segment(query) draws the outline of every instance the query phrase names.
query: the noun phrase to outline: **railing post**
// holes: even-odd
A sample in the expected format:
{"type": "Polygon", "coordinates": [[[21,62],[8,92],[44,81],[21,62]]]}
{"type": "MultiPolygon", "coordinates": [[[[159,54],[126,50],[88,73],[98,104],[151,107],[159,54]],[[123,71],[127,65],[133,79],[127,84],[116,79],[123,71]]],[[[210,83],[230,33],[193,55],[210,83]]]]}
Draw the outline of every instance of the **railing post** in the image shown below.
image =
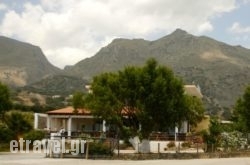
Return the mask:
{"type": "Polygon", "coordinates": [[[64,153],[63,149],[63,145],[62,147],[63,143],[62,139],[61,138],[60,145],[60,149],[61,153],[60,154],[60,158],[63,158],[63,151],[64,153]]]}
{"type": "Polygon", "coordinates": [[[53,141],[50,141],[50,151],[49,152],[50,158],[53,158],[53,147],[54,149],[53,141]]]}
{"type": "Polygon", "coordinates": [[[120,154],[120,149],[119,138],[119,134],[118,136],[117,143],[118,147],[117,145],[118,151],[118,158],[120,154]]]}
{"type": "Polygon", "coordinates": [[[139,148],[139,143],[140,145],[139,141],[137,144],[138,153],[140,153],[139,148]]]}
{"type": "Polygon", "coordinates": [[[86,157],[84,158],[88,159],[89,151],[89,142],[87,140],[86,146],[87,144],[86,149],[86,157]]]}
{"type": "Polygon", "coordinates": [[[158,155],[160,152],[160,143],[158,143],[158,155]]]}

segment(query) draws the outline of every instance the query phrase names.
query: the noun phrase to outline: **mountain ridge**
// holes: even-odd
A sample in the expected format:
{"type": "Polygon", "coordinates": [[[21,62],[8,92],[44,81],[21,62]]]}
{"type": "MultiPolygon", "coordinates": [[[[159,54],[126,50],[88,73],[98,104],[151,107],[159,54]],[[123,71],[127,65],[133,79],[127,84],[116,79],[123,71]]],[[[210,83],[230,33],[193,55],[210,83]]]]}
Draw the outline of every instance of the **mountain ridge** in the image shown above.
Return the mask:
{"type": "Polygon", "coordinates": [[[12,86],[24,86],[34,82],[38,81],[42,78],[47,76],[51,74],[56,74],[62,71],[50,63],[45,56],[42,51],[40,47],[27,43],[16,40],[2,36],[0,36],[0,54],[1,58],[0,65],[0,80],[5,83],[12,86]]]}
{"type": "MultiPolygon", "coordinates": [[[[189,44],[189,46],[186,42],[185,44],[190,47],[194,47],[195,44],[191,42],[196,42],[196,47],[203,44],[203,45],[206,44],[214,46],[214,44],[217,48],[222,47],[230,47],[230,49],[239,49],[247,51],[250,51],[249,49],[239,46],[233,46],[206,36],[199,36],[197,37],[190,34],[183,30],[179,29],[177,29],[177,30],[170,34],[154,41],[149,41],[141,39],[121,39],[123,38],[114,39],[110,44],[105,47],[101,48],[95,55],[89,58],[81,60],[73,66],[71,66],[64,70],[69,71],[69,73],[75,72],[77,74],[79,74],[74,71],[75,68],[77,71],[77,67],[80,66],[89,61],[95,59],[100,56],[104,57],[104,56],[109,54],[111,49],[113,49],[112,51],[114,52],[111,57],[114,58],[117,56],[117,52],[119,48],[122,44],[123,47],[128,46],[129,46],[130,51],[131,50],[135,52],[130,52],[131,56],[136,55],[136,54],[138,50],[138,45],[151,46],[150,50],[146,53],[145,51],[145,55],[152,57],[154,55],[147,53],[155,50],[153,49],[159,48],[159,46],[164,47],[160,49],[168,48],[167,52],[162,52],[166,55],[171,55],[167,53],[174,53],[176,52],[171,52],[171,44],[175,44],[181,40],[186,39],[192,40],[189,44]],[[198,43],[198,45],[196,40],[200,40],[197,42],[207,42],[205,43],[198,43]]],[[[196,51],[200,51],[197,53],[204,53],[204,50],[200,50],[196,48],[196,51]]],[[[186,48],[182,45],[181,45],[177,48],[181,49],[186,48]]],[[[222,56],[218,56],[217,58],[223,58],[222,56]]],[[[188,55],[185,51],[187,50],[181,50],[188,55]]],[[[204,58],[206,58],[206,54],[205,56],[204,54],[204,58]]],[[[207,56],[208,59],[210,57],[208,56],[207,56]]],[[[207,48],[205,47],[205,49],[209,49],[207,48]]]]}
{"type": "Polygon", "coordinates": [[[90,82],[94,76],[104,72],[115,72],[129,65],[138,66],[142,66],[148,58],[155,58],[159,63],[172,69],[176,75],[182,78],[185,84],[194,84],[199,85],[204,96],[204,100],[208,113],[229,113],[238,97],[242,94],[245,88],[250,82],[250,50],[241,46],[233,46],[206,36],[195,36],[177,28],[173,33],[153,41],[149,41],[142,39],[127,39],[119,38],[115,39],[109,44],[101,49],[93,56],[82,60],[72,66],[66,66],[63,71],[49,63],[39,47],[26,43],[0,36],[0,53],[1,57],[0,66],[0,81],[6,80],[4,82],[11,85],[24,87],[23,89],[35,92],[52,95],[61,94],[68,94],[73,91],[79,89],[88,83],[85,79],[90,82]],[[61,92],[58,88],[68,89],[65,93],[61,92]]]}
{"type": "Polygon", "coordinates": [[[104,72],[110,72],[122,69],[128,65],[132,65],[139,66],[143,65],[148,58],[154,58],[161,64],[169,67],[173,70],[175,74],[182,78],[186,84],[191,84],[193,83],[201,86],[202,93],[205,95],[206,106],[213,112],[215,108],[218,111],[225,109],[230,109],[234,105],[236,100],[242,93],[245,87],[250,81],[250,74],[248,71],[250,68],[250,50],[240,46],[233,46],[205,36],[195,36],[177,28],[176,31],[155,41],[149,41],[141,39],[115,39],[105,47],[101,48],[94,56],[84,60],[82,60],[73,66],[64,70],[69,74],[81,77],[89,80],[94,76],[104,72]]]}

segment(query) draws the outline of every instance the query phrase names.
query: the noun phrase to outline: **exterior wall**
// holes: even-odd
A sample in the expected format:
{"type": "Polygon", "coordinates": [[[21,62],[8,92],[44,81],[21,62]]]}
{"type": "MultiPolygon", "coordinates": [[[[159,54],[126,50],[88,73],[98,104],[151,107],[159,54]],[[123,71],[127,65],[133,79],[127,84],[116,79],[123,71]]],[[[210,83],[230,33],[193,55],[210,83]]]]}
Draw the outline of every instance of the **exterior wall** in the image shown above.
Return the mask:
{"type": "Polygon", "coordinates": [[[90,116],[74,116],[56,115],[50,115],[47,117],[48,121],[47,124],[49,128],[50,131],[55,132],[59,132],[61,128],[65,129],[66,132],[68,132],[68,136],[72,135],[71,134],[71,132],[81,133],[82,132],[100,132],[103,130],[103,126],[102,123],[96,123],[94,119],[90,116]]]}
{"type": "Polygon", "coordinates": [[[39,113],[34,113],[34,129],[48,130],[47,126],[47,122],[48,116],[47,114],[39,113]]]}
{"type": "Polygon", "coordinates": [[[60,130],[62,128],[66,129],[67,128],[65,124],[65,119],[61,118],[51,118],[50,125],[50,130],[52,131],[56,131],[56,132],[60,130]]]}
{"type": "Polygon", "coordinates": [[[72,118],[72,129],[70,130],[75,131],[93,131],[93,125],[94,123],[93,119],[85,118],[72,118]]]}
{"type": "MultiPolygon", "coordinates": [[[[135,138],[131,138],[129,141],[132,145],[136,152],[145,153],[160,153],[169,152],[169,149],[167,145],[173,141],[164,141],[148,140],[144,140],[140,141],[138,137],[133,137],[135,138]]],[[[177,147],[181,147],[181,144],[184,142],[182,141],[174,141],[175,143],[175,147],[170,150],[175,151],[176,151],[177,147]]]]}
{"type": "Polygon", "coordinates": [[[189,124],[187,121],[185,121],[181,123],[181,126],[177,128],[178,127],[172,128],[167,132],[173,135],[175,135],[175,133],[188,133],[190,131],[189,124]]]}
{"type": "Polygon", "coordinates": [[[166,149],[169,142],[170,141],[151,141],[149,142],[150,148],[150,152],[153,153],[158,153],[158,151],[161,152],[165,152],[166,149]]]}
{"type": "Polygon", "coordinates": [[[192,127],[192,131],[197,132],[199,132],[203,130],[208,130],[209,128],[210,120],[210,116],[206,115],[205,115],[203,120],[201,122],[197,123],[197,124],[193,129],[192,127]]]}
{"type": "Polygon", "coordinates": [[[184,121],[181,126],[179,130],[179,133],[185,133],[189,132],[188,123],[187,121],[184,121]]]}

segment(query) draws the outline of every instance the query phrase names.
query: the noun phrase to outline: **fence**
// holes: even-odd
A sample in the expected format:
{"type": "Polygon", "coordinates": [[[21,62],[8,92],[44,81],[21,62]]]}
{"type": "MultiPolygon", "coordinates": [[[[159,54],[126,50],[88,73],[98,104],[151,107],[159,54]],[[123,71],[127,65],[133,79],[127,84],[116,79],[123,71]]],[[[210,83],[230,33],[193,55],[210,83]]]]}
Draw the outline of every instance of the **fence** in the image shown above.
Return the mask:
{"type": "MultiPolygon", "coordinates": [[[[47,152],[46,155],[48,157],[71,157],[94,158],[109,158],[116,157],[120,155],[124,155],[126,147],[118,142],[121,141],[117,138],[109,138],[100,136],[98,137],[68,136],[65,135],[61,136],[53,135],[55,136],[48,136],[47,138],[49,145],[52,149],[47,152]],[[80,150],[80,152],[76,155],[71,154],[70,146],[70,142],[76,140],[85,140],[84,146],[84,150],[80,150]],[[65,148],[60,148],[59,150],[60,152],[55,153],[53,150],[53,140],[57,140],[61,144],[64,138],[66,143],[65,148]],[[117,154],[113,155],[115,149],[116,153],[117,154]],[[70,152],[65,152],[65,150],[70,151],[70,152]]],[[[220,147],[216,144],[208,143],[203,142],[202,137],[193,135],[188,136],[185,134],[178,134],[175,136],[164,133],[153,132],[150,136],[148,140],[150,150],[146,152],[142,152],[139,148],[143,148],[142,144],[143,142],[138,143],[130,150],[134,149],[133,154],[141,154],[145,153],[158,154],[185,154],[183,153],[192,154],[203,154],[207,157],[209,157],[209,154],[216,155],[220,155],[224,154],[225,157],[228,153],[233,152],[240,153],[248,153],[249,151],[248,146],[239,146],[235,148],[230,148],[229,146],[225,147],[220,147]],[[174,143],[175,144],[171,147],[170,143],[174,143]]],[[[126,155],[131,155],[130,153],[126,155]]]]}
{"type": "Polygon", "coordinates": [[[80,157],[88,159],[90,156],[90,158],[97,157],[108,157],[112,156],[114,149],[118,148],[117,145],[118,147],[117,139],[111,138],[92,137],[74,136],[70,136],[60,135],[55,133],[51,133],[49,137],[48,135],[45,140],[45,146],[44,144],[46,150],[45,155],[47,157],[55,157],[59,158],[70,157],[80,157]]]}

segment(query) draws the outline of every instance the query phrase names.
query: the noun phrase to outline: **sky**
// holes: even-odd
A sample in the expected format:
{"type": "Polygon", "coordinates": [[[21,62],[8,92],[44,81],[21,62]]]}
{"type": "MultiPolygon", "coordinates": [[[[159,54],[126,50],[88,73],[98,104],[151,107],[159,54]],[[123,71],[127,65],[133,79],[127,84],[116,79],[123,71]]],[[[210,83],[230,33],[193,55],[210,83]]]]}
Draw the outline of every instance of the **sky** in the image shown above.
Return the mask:
{"type": "Polygon", "coordinates": [[[178,28],[185,30],[189,33],[197,36],[204,35],[226,43],[232,45],[240,45],[249,49],[250,47],[250,0],[0,0],[0,35],[26,42],[39,46],[43,51],[45,55],[52,64],[58,67],[62,68],[68,65],[73,65],[81,60],[95,55],[102,47],[106,46],[116,38],[126,38],[130,39],[137,38],[141,38],[152,41],[168,35],[178,28]]]}

